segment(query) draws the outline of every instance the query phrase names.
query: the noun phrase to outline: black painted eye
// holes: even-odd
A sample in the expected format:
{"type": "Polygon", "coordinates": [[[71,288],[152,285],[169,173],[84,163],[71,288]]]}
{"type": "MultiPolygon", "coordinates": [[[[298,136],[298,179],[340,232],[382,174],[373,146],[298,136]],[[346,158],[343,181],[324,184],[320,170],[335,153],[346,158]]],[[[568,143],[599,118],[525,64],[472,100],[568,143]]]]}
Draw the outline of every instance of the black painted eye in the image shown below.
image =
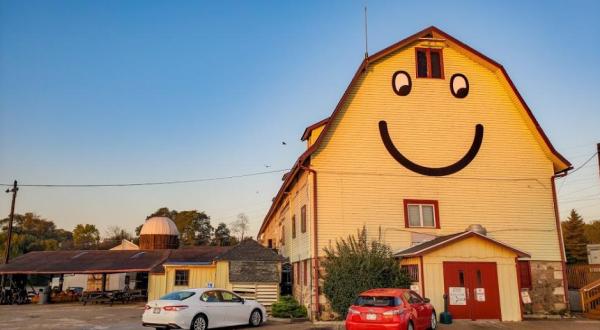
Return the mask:
{"type": "Polygon", "coordinates": [[[403,71],[398,71],[393,74],[392,79],[392,86],[395,93],[400,96],[405,96],[409,94],[411,90],[412,86],[412,82],[410,76],[407,72],[403,71]]]}
{"type": "Polygon", "coordinates": [[[467,79],[463,74],[457,73],[459,74],[455,74],[451,77],[450,84],[450,88],[452,95],[456,97],[457,98],[463,98],[467,96],[469,92],[469,84],[467,79]]]}

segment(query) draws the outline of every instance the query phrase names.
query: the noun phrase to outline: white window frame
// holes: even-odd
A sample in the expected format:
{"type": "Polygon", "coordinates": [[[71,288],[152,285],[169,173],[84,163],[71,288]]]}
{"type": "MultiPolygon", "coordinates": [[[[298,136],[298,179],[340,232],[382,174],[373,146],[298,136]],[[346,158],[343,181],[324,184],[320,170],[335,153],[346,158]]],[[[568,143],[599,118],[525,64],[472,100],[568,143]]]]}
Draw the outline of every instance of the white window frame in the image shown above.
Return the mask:
{"type": "Polygon", "coordinates": [[[406,207],[407,215],[407,224],[409,228],[437,228],[437,224],[438,220],[436,216],[436,205],[432,203],[407,203],[407,209],[406,207]],[[423,213],[423,206],[431,206],[433,210],[433,226],[425,226],[423,222],[424,218],[423,213]],[[415,226],[411,225],[410,212],[408,211],[410,207],[411,206],[418,206],[419,208],[419,219],[420,224],[419,226],[415,226]]]}

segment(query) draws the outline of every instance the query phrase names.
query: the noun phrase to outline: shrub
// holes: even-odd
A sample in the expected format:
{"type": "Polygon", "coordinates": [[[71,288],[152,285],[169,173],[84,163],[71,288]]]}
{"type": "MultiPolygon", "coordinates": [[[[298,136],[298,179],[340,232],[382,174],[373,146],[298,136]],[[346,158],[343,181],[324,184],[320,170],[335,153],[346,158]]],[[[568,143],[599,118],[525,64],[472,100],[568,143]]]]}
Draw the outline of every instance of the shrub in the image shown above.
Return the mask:
{"type": "Polygon", "coordinates": [[[400,266],[394,258],[390,248],[380,241],[368,242],[366,228],[362,228],[356,237],[352,235],[336,242],[336,249],[325,248],[325,258],[322,263],[325,273],[323,277],[324,281],[323,291],[330,302],[333,310],[344,318],[349,307],[361,292],[374,288],[407,288],[410,284],[410,280],[406,274],[400,270],[400,266]]]}
{"type": "Polygon", "coordinates": [[[303,318],[307,316],[307,311],[305,306],[301,305],[295,300],[293,296],[281,296],[278,302],[274,303],[271,307],[273,317],[286,318],[303,318]]]}

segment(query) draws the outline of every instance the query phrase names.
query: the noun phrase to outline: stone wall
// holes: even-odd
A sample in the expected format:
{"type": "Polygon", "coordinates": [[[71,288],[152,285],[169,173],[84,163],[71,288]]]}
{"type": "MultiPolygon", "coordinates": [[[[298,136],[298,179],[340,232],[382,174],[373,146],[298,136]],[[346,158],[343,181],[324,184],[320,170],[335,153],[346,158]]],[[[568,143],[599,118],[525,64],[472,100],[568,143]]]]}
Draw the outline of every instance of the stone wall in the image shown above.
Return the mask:
{"type": "Polygon", "coordinates": [[[533,303],[525,305],[525,313],[542,314],[563,314],[567,309],[563,277],[563,264],[560,262],[536,261],[530,261],[531,271],[532,288],[529,293],[533,303]]]}

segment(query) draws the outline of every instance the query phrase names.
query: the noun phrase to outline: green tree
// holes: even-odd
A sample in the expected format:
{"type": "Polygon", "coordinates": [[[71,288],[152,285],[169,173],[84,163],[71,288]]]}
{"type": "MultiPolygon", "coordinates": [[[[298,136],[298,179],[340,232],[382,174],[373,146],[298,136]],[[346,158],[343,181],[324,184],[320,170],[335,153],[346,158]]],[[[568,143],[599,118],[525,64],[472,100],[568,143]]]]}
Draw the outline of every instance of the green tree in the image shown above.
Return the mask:
{"type": "Polygon", "coordinates": [[[73,231],[73,237],[74,245],[76,249],[94,249],[98,247],[99,241],[99,232],[95,225],[91,224],[78,224],[73,231]]]}
{"type": "MultiPolygon", "coordinates": [[[[69,248],[72,244],[72,236],[71,232],[61,229],[57,229],[53,221],[44,219],[33,213],[27,213],[23,214],[15,214],[13,225],[13,233],[11,245],[11,258],[31,251],[49,250],[53,250],[69,248]]],[[[0,252],[3,256],[6,243],[9,218],[0,220],[0,225],[3,229],[0,233],[0,252]]]]}
{"type": "Polygon", "coordinates": [[[566,221],[561,222],[566,255],[568,263],[587,263],[587,250],[586,246],[588,242],[585,235],[585,224],[582,217],[573,208],[570,214],[566,221]]]}
{"type": "Polygon", "coordinates": [[[600,220],[596,220],[586,225],[585,226],[584,233],[587,240],[589,244],[600,244],[600,220]]]}
{"type": "Polygon", "coordinates": [[[353,303],[360,292],[373,288],[400,287],[407,287],[411,284],[408,276],[402,272],[389,247],[380,241],[368,241],[365,227],[355,236],[351,235],[346,239],[337,240],[335,249],[327,247],[324,249],[325,255],[322,265],[325,271],[323,277],[324,281],[323,292],[329,300],[334,311],[344,318],[349,306],[353,303]]]}
{"type": "MultiPolygon", "coordinates": [[[[180,241],[182,245],[209,245],[211,242],[214,229],[210,222],[210,217],[204,212],[200,212],[196,210],[181,211],[171,210],[165,207],[159,209],[148,217],[160,216],[169,217],[176,225],[180,233],[180,241]]],[[[136,227],[136,233],[139,237],[140,226],[138,230],[136,227]]]]}
{"type": "Polygon", "coordinates": [[[214,237],[212,242],[211,245],[220,246],[229,246],[237,244],[238,241],[235,237],[231,236],[230,230],[225,223],[220,223],[217,227],[214,232],[214,237]]]}

